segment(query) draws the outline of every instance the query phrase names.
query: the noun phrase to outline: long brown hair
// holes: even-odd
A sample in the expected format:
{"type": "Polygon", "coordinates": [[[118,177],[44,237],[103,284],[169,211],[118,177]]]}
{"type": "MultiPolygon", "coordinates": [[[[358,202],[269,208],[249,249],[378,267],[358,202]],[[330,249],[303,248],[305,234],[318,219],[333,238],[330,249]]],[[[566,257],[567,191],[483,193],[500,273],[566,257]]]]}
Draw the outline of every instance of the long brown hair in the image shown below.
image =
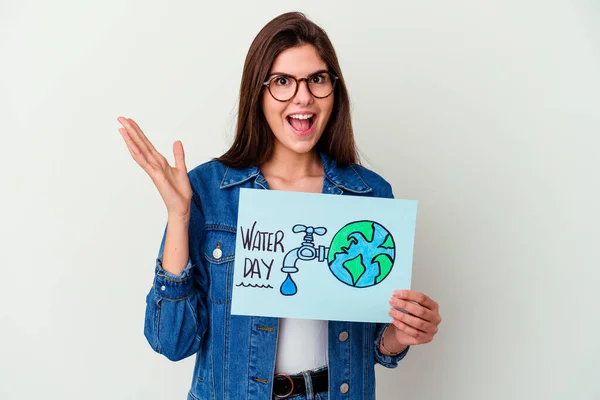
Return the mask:
{"type": "Polygon", "coordinates": [[[241,81],[237,127],[234,142],[228,151],[217,159],[229,167],[242,168],[261,165],[272,157],[274,146],[274,136],[267,122],[262,109],[261,97],[264,93],[264,83],[277,56],[284,50],[304,44],[313,45],[331,72],[339,77],[335,90],[333,110],[323,133],[315,147],[317,151],[325,153],[329,159],[336,161],[339,166],[358,162],[358,156],[351,123],[349,97],[335,51],[325,31],[307,18],[304,14],[297,12],[289,12],[276,17],[263,27],[250,46],[245,62],[241,81]]]}

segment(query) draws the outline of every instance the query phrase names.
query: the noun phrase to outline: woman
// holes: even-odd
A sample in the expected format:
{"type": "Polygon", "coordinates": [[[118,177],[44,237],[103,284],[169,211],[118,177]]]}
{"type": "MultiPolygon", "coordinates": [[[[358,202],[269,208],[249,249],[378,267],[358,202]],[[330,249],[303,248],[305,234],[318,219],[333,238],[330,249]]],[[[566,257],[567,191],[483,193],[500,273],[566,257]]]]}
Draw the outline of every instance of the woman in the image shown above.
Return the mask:
{"type": "Polygon", "coordinates": [[[133,120],[120,117],[120,131],[134,160],[149,174],[165,202],[168,212],[168,222],[157,260],[154,284],[147,297],[145,334],[152,348],[172,360],[179,360],[196,353],[196,364],[189,399],[263,399],[292,397],[296,399],[371,399],[375,397],[375,362],[394,368],[411,346],[431,341],[441,320],[437,304],[424,294],[409,290],[393,292],[389,305],[392,324],[380,324],[316,321],[230,315],[235,238],[239,188],[251,188],[380,197],[392,197],[391,187],[383,178],[359,165],[350,118],[348,95],[334,49],[324,31],[299,13],[286,13],[269,22],[256,37],[249,50],[242,75],[237,131],[233,145],[224,155],[187,172],[182,142],[174,142],[174,169],[154,148],[133,120]]]}

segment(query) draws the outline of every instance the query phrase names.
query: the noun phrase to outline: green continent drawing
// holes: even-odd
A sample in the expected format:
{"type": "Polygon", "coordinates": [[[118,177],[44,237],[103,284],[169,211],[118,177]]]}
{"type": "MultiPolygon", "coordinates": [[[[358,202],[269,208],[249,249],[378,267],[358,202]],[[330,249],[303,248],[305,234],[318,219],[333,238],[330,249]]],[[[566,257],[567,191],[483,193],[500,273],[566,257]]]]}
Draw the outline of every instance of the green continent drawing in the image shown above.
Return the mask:
{"type": "Polygon", "coordinates": [[[392,236],[388,230],[378,223],[373,221],[357,221],[348,224],[338,231],[332,240],[328,255],[328,263],[331,271],[337,279],[350,286],[361,288],[373,286],[384,280],[389,274],[393,266],[395,254],[395,244],[392,236]]]}

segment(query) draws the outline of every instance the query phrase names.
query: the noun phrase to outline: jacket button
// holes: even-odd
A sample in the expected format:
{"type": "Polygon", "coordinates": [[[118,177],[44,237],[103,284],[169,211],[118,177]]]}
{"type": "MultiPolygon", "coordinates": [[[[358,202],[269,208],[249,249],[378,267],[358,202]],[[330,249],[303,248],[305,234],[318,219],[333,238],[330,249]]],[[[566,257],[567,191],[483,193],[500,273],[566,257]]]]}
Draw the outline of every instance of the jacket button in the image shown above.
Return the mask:
{"type": "Polygon", "coordinates": [[[222,251],[220,248],[222,243],[218,242],[216,247],[213,251],[213,257],[218,260],[219,259],[222,257],[222,251]]]}
{"type": "Polygon", "coordinates": [[[340,333],[338,337],[341,342],[343,342],[347,340],[349,335],[348,336],[348,332],[344,331],[340,333]]]}
{"type": "Polygon", "coordinates": [[[347,383],[343,383],[340,387],[340,392],[343,394],[347,393],[349,390],[349,385],[347,383]]]}

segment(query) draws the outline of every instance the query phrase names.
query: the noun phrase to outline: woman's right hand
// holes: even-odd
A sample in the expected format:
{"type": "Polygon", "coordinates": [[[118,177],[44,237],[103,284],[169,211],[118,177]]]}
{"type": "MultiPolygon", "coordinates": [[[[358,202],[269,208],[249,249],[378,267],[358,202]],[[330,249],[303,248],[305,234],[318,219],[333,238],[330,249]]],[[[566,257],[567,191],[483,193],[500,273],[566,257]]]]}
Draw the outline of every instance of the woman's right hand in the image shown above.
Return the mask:
{"type": "Polygon", "coordinates": [[[151,178],[158,190],[166,206],[170,218],[178,218],[189,219],[192,191],[186,168],[182,143],[177,140],[173,145],[173,152],[175,160],[175,167],[171,167],[167,160],[158,152],[144,134],[136,122],[129,118],[119,117],[118,121],[124,126],[119,130],[133,158],[151,178]]]}

